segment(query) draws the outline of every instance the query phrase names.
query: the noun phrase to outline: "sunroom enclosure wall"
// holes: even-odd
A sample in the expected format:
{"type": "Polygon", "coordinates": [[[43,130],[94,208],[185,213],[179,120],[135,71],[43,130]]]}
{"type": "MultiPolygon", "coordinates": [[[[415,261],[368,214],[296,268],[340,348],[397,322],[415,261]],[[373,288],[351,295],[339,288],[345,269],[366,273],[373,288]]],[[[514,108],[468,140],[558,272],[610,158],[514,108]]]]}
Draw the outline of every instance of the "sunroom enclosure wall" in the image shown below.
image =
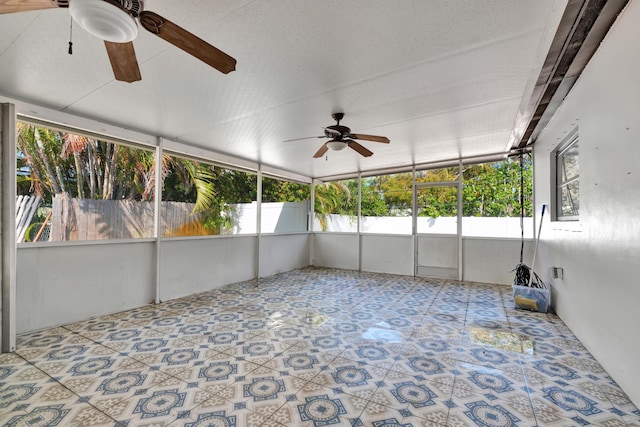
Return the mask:
{"type": "MultiPolygon", "coordinates": [[[[310,265],[408,275],[413,275],[414,238],[412,234],[373,233],[311,233],[297,228],[298,232],[274,232],[234,235],[161,237],[105,241],[19,244],[17,269],[18,283],[18,313],[17,329],[19,333],[58,325],[141,306],[157,300],[166,301],[239,281],[255,279],[310,265]]],[[[463,251],[467,260],[462,274],[465,280],[510,284],[516,259],[511,255],[519,251],[519,239],[472,238],[464,238],[463,251]]],[[[62,121],[70,126],[80,122],[83,129],[104,128],[127,140],[140,141],[151,150],[160,144],[166,153],[254,172],[295,182],[310,182],[311,179],[172,141],[136,134],[65,114],[62,121]]],[[[530,257],[531,241],[526,241],[525,257],[530,257]]],[[[35,110],[40,107],[26,106],[21,111],[35,110]]],[[[53,120],[62,113],[50,112],[53,120]]],[[[254,204],[261,205],[262,201],[258,199],[254,204]]]]}
{"type": "MultiPolygon", "coordinates": [[[[16,303],[18,315],[14,327],[21,333],[69,323],[138,307],[157,301],[164,301],[205,291],[228,284],[257,278],[261,268],[263,276],[309,266],[309,234],[305,226],[301,229],[299,217],[293,231],[284,224],[292,215],[285,215],[280,222],[288,234],[270,234],[259,242],[256,212],[262,207],[254,200],[226,200],[234,211],[249,211],[243,215],[243,224],[253,221],[252,231],[234,228],[231,235],[162,236],[162,227],[158,230],[160,236],[141,236],[135,239],[115,239],[54,242],[18,243],[16,267],[12,269],[18,278],[16,303]],[[282,256],[286,247],[294,256],[282,256]]],[[[166,155],[176,156],[217,165],[222,164],[238,170],[256,173],[262,166],[172,142],[111,128],[116,136],[121,131],[128,141],[135,141],[150,153],[161,153],[150,142],[163,146],[166,155]]],[[[277,170],[269,170],[284,181],[295,180],[297,188],[310,185],[303,183],[307,178],[277,170]]],[[[62,115],[71,124],[58,127],[72,130],[76,119],[86,124],[83,119],[62,115]]],[[[308,214],[308,200],[300,209],[296,204],[298,215],[303,215],[305,225],[308,214]]],[[[271,215],[281,215],[283,210],[267,205],[271,215]]],[[[93,128],[106,128],[102,124],[90,122],[93,128]]],[[[287,202],[279,202],[278,207],[287,206],[287,202]]],[[[39,125],[46,126],[46,122],[34,121],[39,125]]],[[[253,193],[258,189],[253,183],[253,193]]]]}
{"type": "Polygon", "coordinates": [[[563,268],[563,276],[552,280],[554,308],[565,323],[634,402],[636,406],[640,406],[640,372],[637,368],[640,352],[640,324],[638,267],[640,259],[640,143],[640,128],[637,123],[640,112],[640,79],[637,71],[640,66],[640,50],[631,46],[631,41],[640,40],[640,1],[631,1],[611,29],[559,110],[535,143],[535,197],[538,213],[542,204],[553,206],[555,182],[551,180],[554,164],[550,154],[576,130],[579,140],[579,219],[571,221],[551,221],[545,216],[541,235],[539,269],[547,278],[551,267],[563,268]]]}
{"type": "MultiPolygon", "coordinates": [[[[436,169],[417,169],[413,172],[392,173],[316,184],[313,247],[313,266],[337,268],[406,275],[423,274],[416,270],[417,261],[431,260],[433,266],[446,266],[457,275],[461,257],[460,275],[463,280],[511,285],[514,278],[513,270],[519,262],[520,248],[520,219],[517,215],[520,211],[520,165],[517,160],[475,164],[436,169]],[[457,238],[457,182],[464,184],[460,191],[465,200],[462,205],[460,248],[451,246],[450,241],[457,238]],[[415,179],[416,188],[436,188],[435,192],[417,193],[416,228],[412,233],[413,209],[412,183],[415,179]],[[475,192],[485,197],[480,201],[472,200],[475,192]],[[490,170],[482,175],[482,170],[490,170]]],[[[524,264],[531,265],[533,250],[533,220],[531,216],[531,181],[525,177],[523,232],[525,236],[523,258],[524,264]]],[[[530,177],[531,163],[527,160],[523,163],[526,177],[530,177]]]]}
{"type": "MultiPolygon", "coordinates": [[[[405,275],[413,276],[414,255],[413,237],[404,235],[341,233],[313,233],[313,266],[332,268],[348,269],[405,275]]],[[[513,284],[514,274],[513,270],[518,263],[520,250],[520,243],[519,239],[475,237],[462,237],[463,263],[462,261],[462,280],[507,285],[513,284]]],[[[524,246],[524,263],[530,266],[533,254],[533,240],[527,239],[524,246]]]]}

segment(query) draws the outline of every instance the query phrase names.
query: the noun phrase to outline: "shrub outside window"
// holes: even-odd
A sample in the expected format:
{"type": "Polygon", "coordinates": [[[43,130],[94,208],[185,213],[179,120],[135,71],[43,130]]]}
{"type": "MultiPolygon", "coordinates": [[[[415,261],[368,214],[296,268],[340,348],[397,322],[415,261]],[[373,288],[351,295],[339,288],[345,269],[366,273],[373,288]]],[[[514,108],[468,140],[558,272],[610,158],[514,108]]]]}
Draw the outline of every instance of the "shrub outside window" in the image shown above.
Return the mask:
{"type": "Polygon", "coordinates": [[[521,198],[524,203],[524,216],[522,225],[525,238],[533,238],[532,195],[532,181],[533,172],[531,156],[527,154],[523,156],[522,169],[518,157],[496,162],[468,165],[464,166],[462,195],[463,199],[462,230],[463,236],[486,237],[521,237],[521,232],[520,216],[521,212],[521,198]],[[523,182],[523,188],[521,188],[521,177],[523,182]]]}
{"type": "Polygon", "coordinates": [[[412,234],[412,172],[402,173],[381,175],[362,178],[361,232],[366,233],[395,234],[412,234]]]}

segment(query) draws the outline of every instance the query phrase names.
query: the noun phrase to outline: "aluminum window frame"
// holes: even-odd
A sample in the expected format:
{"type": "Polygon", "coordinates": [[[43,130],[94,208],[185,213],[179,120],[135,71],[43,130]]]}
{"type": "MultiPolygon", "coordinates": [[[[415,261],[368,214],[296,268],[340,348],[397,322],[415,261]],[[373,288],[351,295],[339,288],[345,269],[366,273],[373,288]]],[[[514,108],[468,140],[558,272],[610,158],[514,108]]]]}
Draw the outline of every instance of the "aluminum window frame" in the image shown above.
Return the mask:
{"type": "Polygon", "coordinates": [[[551,181],[552,187],[551,210],[552,216],[551,220],[560,222],[567,221],[579,221],[580,213],[580,205],[579,180],[580,176],[579,165],[579,138],[578,129],[576,128],[560,143],[556,149],[551,152],[551,163],[552,167],[550,169],[552,173],[551,181]],[[564,215],[562,211],[562,190],[570,185],[578,183],[577,208],[577,214],[573,215],[564,215]],[[577,165],[577,174],[566,180],[563,179],[563,169],[564,171],[563,161],[567,153],[578,148],[577,165]]]}

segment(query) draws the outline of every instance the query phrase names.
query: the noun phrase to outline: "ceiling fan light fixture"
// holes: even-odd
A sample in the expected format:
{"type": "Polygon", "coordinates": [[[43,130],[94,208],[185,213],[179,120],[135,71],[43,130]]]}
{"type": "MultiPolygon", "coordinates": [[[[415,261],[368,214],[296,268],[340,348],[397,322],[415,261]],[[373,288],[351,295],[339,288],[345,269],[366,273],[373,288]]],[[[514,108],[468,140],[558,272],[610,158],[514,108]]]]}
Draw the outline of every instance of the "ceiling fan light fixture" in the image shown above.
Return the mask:
{"type": "Polygon", "coordinates": [[[339,151],[344,149],[347,147],[347,143],[342,141],[330,141],[326,144],[329,149],[330,149],[334,151],[339,151]]]}
{"type": "Polygon", "coordinates": [[[84,29],[91,34],[103,40],[116,43],[124,43],[129,42],[136,38],[138,31],[138,26],[134,18],[126,11],[107,1],[100,0],[69,1],[69,8],[72,18],[84,29]]]}

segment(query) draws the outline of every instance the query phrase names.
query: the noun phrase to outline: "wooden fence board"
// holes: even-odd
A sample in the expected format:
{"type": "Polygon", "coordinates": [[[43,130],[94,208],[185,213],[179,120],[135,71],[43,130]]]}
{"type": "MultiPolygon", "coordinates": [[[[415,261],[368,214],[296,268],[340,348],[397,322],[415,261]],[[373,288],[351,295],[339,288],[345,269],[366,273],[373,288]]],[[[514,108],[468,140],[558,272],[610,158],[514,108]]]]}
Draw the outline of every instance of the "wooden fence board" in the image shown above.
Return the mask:
{"type": "MultiPolygon", "coordinates": [[[[84,240],[123,239],[153,237],[154,212],[153,202],[125,200],[106,200],[74,199],[64,194],[54,196],[51,232],[51,241],[84,240]]],[[[162,221],[160,230],[162,236],[171,235],[171,230],[196,230],[195,226],[191,225],[197,217],[190,214],[195,204],[176,202],[161,202],[162,221]]]]}

